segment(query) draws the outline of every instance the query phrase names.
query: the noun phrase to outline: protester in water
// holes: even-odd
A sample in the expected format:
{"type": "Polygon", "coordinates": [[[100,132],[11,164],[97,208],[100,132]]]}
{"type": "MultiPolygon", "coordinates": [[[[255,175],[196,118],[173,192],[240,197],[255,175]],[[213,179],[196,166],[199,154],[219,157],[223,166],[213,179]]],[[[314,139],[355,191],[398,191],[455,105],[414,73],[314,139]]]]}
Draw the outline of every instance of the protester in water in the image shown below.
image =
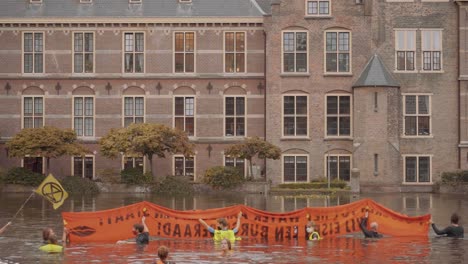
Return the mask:
{"type": "Polygon", "coordinates": [[[169,261],[167,260],[169,253],[169,249],[165,246],[160,246],[158,249],[157,254],[159,258],[160,259],[156,261],[156,264],[175,264],[175,262],[169,261]]]}
{"type": "Polygon", "coordinates": [[[318,232],[316,231],[315,230],[315,226],[316,226],[314,222],[313,221],[309,221],[306,226],[307,238],[307,240],[320,240],[321,238],[318,232]]]}
{"type": "Polygon", "coordinates": [[[64,226],[62,237],[62,243],[60,246],[57,236],[52,228],[44,228],[42,234],[43,239],[43,243],[44,245],[39,248],[40,250],[51,253],[55,253],[62,252],[66,245],[68,241],[68,229],[64,226]]]}
{"type": "Polygon", "coordinates": [[[213,239],[215,242],[219,242],[223,239],[226,238],[232,242],[234,242],[236,239],[235,235],[238,231],[240,226],[240,220],[242,216],[242,212],[239,212],[237,219],[236,227],[234,229],[230,230],[228,226],[227,220],[225,218],[221,218],[217,219],[217,229],[219,230],[216,230],[207,224],[204,220],[200,219],[199,220],[200,223],[205,226],[205,227],[209,232],[213,234],[213,239]]]}
{"type": "Polygon", "coordinates": [[[378,223],[376,222],[371,222],[370,225],[370,230],[367,229],[367,225],[369,213],[367,207],[366,209],[365,216],[361,219],[360,226],[361,229],[366,238],[380,238],[383,236],[377,232],[378,227],[378,223]]]}
{"type": "Polygon", "coordinates": [[[0,230],[0,234],[2,234],[6,229],[10,224],[11,226],[11,222],[9,222],[3,226],[0,230]]]}
{"type": "Polygon", "coordinates": [[[132,231],[135,236],[135,241],[129,241],[121,240],[117,241],[117,244],[131,244],[144,245],[149,244],[149,230],[145,222],[146,218],[147,217],[143,216],[141,222],[142,223],[137,223],[133,225],[132,231]]]}
{"type": "Polygon", "coordinates": [[[227,256],[231,254],[232,252],[232,245],[230,240],[226,238],[225,238],[221,240],[221,244],[222,254],[220,255],[224,256],[227,256]]]}
{"type": "Polygon", "coordinates": [[[446,237],[463,238],[464,238],[464,228],[460,225],[459,224],[459,218],[458,214],[454,213],[453,213],[451,217],[451,224],[443,230],[439,230],[436,226],[432,221],[433,220],[430,221],[433,229],[436,234],[439,235],[445,235],[446,237]]]}

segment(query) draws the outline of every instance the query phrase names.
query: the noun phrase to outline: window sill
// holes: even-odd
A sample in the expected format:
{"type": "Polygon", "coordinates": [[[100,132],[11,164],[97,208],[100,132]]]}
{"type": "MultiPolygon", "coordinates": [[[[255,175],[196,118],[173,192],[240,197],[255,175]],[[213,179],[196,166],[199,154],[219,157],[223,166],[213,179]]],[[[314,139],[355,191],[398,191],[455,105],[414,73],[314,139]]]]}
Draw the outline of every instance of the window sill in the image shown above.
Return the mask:
{"type": "Polygon", "coordinates": [[[410,74],[412,73],[415,74],[413,73],[418,73],[418,72],[417,70],[409,71],[394,70],[394,73],[410,74]]]}
{"type": "Polygon", "coordinates": [[[324,73],[324,75],[323,73],[324,77],[351,77],[354,75],[351,73],[324,73]]]}
{"type": "Polygon", "coordinates": [[[416,182],[402,182],[402,185],[408,186],[412,185],[417,186],[430,186],[435,184],[432,182],[426,182],[422,183],[416,182]]]}
{"type": "Polygon", "coordinates": [[[334,18],[330,15],[306,15],[305,14],[304,19],[331,19],[334,18]]]}
{"type": "Polygon", "coordinates": [[[308,137],[286,137],[284,136],[280,138],[280,141],[309,141],[312,140],[308,137]]]}
{"type": "Polygon", "coordinates": [[[444,70],[434,71],[429,71],[421,70],[420,73],[431,73],[438,74],[445,73],[444,70]]]}
{"type": "Polygon", "coordinates": [[[401,135],[401,138],[404,139],[432,139],[433,137],[433,135],[421,136],[413,136],[401,135]]]}
{"type": "Polygon", "coordinates": [[[280,77],[284,78],[282,77],[310,77],[310,74],[308,73],[281,73],[280,76],[280,77]]]}
{"type": "Polygon", "coordinates": [[[353,141],[353,137],[348,136],[346,137],[326,137],[325,136],[324,141],[353,141]]]}

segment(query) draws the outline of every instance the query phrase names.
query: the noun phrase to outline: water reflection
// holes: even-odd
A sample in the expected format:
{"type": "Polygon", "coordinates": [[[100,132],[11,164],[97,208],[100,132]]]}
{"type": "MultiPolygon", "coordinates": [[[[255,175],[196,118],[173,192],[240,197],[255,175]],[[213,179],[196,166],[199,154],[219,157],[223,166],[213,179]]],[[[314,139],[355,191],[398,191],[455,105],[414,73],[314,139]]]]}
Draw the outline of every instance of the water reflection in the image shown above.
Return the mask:
{"type": "MultiPolygon", "coordinates": [[[[457,212],[461,215],[462,223],[468,223],[468,196],[424,194],[379,194],[355,196],[342,195],[336,196],[275,196],[230,194],[189,196],[185,197],[164,197],[141,194],[134,195],[102,194],[96,197],[70,197],[58,211],[53,210],[50,204],[39,197],[33,198],[19,215],[13,225],[0,239],[0,263],[7,260],[20,263],[151,263],[156,257],[157,248],[161,245],[166,245],[171,249],[170,258],[178,263],[307,263],[320,262],[343,263],[464,263],[468,261],[468,239],[460,240],[436,238],[431,230],[428,238],[386,238],[379,240],[365,240],[359,232],[348,237],[330,238],[319,241],[306,241],[302,239],[279,242],[271,242],[245,239],[237,242],[234,246],[234,254],[227,258],[221,258],[221,252],[213,244],[211,240],[165,240],[154,237],[149,246],[139,249],[132,245],[98,244],[71,244],[64,254],[52,255],[39,252],[38,248],[41,244],[40,230],[47,225],[60,231],[61,223],[60,211],[97,211],[127,205],[145,200],[178,210],[206,209],[241,204],[268,211],[279,212],[297,210],[306,206],[313,207],[322,207],[346,204],[362,198],[371,198],[391,209],[411,216],[431,213],[435,222],[443,226],[449,224],[450,213],[457,212]]],[[[0,194],[0,226],[9,220],[29,194],[0,194]]]]}

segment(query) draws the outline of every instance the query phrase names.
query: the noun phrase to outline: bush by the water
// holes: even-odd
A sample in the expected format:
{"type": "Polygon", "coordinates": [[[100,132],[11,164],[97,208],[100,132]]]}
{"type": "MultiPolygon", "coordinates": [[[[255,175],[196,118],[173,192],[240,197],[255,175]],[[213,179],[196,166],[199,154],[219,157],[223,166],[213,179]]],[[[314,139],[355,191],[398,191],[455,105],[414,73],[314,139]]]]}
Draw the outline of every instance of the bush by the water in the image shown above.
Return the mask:
{"type": "Polygon", "coordinates": [[[178,176],[167,176],[158,180],[156,183],[152,185],[151,192],[158,194],[184,195],[188,195],[193,193],[193,185],[188,177],[178,176]]]}
{"type": "Polygon", "coordinates": [[[133,185],[138,185],[152,183],[153,181],[153,177],[150,172],[144,173],[138,168],[128,168],[121,171],[121,182],[126,184],[133,185]]]}
{"type": "Polygon", "coordinates": [[[79,177],[75,176],[68,176],[66,177],[58,180],[60,181],[62,186],[65,190],[66,191],[71,194],[84,194],[88,195],[97,194],[101,191],[95,182],[86,178],[79,177]]]}
{"type": "Polygon", "coordinates": [[[203,180],[203,182],[215,188],[220,189],[228,189],[233,188],[243,183],[245,180],[239,169],[234,167],[217,166],[208,169],[205,173],[203,180]]]}
{"type": "Polygon", "coordinates": [[[442,173],[441,179],[443,183],[453,184],[464,183],[468,183],[468,171],[456,171],[454,172],[446,172],[442,173]]]}
{"type": "MultiPolygon", "coordinates": [[[[278,186],[279,188],[290,189],[324,189],[328,188],[328,183],[325,181],[313,181],[315,182],[301,183],[293,183],[279,184],[278,186]]],[[[343,189],[347,186],[347,182],[346,181],[338,180],[334,180],[330,182],[330,188],[334,188],[343,189]]]]}
{"type": "Polygon", "coordinates": [[[103,182],[106,183],[111,183],[116,184],[121,182],[121,177],[118,172],[114,169],[108,169],[103,169],[99,171],[98,171],[97,175],[98,177],[97,181],[103,182]]]}
{"type": "Polygon", "coordinates": [[[2,182],[6,184],[17,184],[29,186],[38,186],[45,178],[45,176],[41,174],[35,173],[27,169],[20,167],[16,167],[7,171],[3,176],[2,182]]]}

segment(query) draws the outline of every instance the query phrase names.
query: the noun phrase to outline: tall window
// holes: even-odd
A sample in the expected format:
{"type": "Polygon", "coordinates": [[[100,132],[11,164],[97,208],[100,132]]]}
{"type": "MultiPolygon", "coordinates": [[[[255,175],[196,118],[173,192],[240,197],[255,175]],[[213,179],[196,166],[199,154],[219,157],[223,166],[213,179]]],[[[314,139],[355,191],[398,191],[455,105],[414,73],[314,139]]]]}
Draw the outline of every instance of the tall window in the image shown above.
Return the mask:
{"type": "Polygon", "coordinates": [[[194,181],[194,157],[175,156],[174,159],[174,170],[175,168],[174,175],[177,176],[187,176],[191,179],[190,180],[194,181]]]}
{"type": "Polygon", "coordinates": [[[349,155],[327,155],[326,158],[326,174],[327,178],[329,176],[331,180],[337,179],[340,180],[349,181],[350,179],[351,167],[351,156],[349,155]]]}
{"type": "Polygon", "coordinates": [[[124,127],[128,126],[132,123],[144,123],[144,115],[145,111],[144,102],[144,97],[124,97],[124,127]]]}
{"type": "Polygon", "coordinates": [[[23,128],[36,128],[43,127],[44,125],[44,110],[43,97],[23,97],[23,128]]]}
{"type": "Polygon", "coordinates": [[[44,71],[43,67],[44,61],[44,42],[43,33],[24,33],[23,36],[23,69],[23,73],[43,73],[44,71]]]}
{"type": "Polygon", "coordinates": [[[236,73],[245,72],[245,32],[225,32],[225,73],[236,73]]]}
{"type": "Polygon", "coordinates": [[[442,68],[441,60],[442,54],[442,30],[422,30],[422,44],[423,66],[423,71],[440,71],[442,68]]]}
{"type": "Polygon", "coordinates": [[[80,32],[78,33],[74,33],[74,73],[94,73],[94,33],[84,33],[80,32]]]}
{"type": "Polygon", "coordinates": [[[326,72],[343,72],[345,73],[350,72],[350,57],[351,45],[350,40],[351,32],[336,31],[331,32],[326,32],[326,72]]]}
{"type": "Polygon", "coordinates": [[[320,1],[316,0],[307,0],[306,3],[306,15],[311,16],[326,16],[330,15],[330,0],[324,0],[320,1]]]}
{"type": "Polygon", "coordinates": [[[404,156],[405,168],[405,183],[431,183],[431,156],[404,156]]]}
{"type": "Polygon", "coordinates": [[[94,135],[94,97],[74,97],[74,109],[73,113],[74,117],[74,129],[77,135],[78,136],[82,136],[89,137],[94,135]]]}
{"type": "Polygon", "coordinates": [[[308,96],[302,95],[300,96],[283,96],[283,136],[308,136],[308,96]]]}
{"type": "Polygon", "coordinates": [[[135,168],[142,172],[143,174],[144,170],[144,158],[142,157],[132,157],[124,156],[123,159],[123,169],[134,168],[135,168]]]}
{"type": "Polygon", "coordinates": [[[174,67],[175,67],[174,71],[177,73],[193,73],[195,66],[194,56],[195,48],[195,37],[194,32],[175,32],[175,42],[174,63],[174,67]]]}
{"type": "Polygon", "coordinates": [[[404,95],[404,132],[406,136],[427,136],[431,134],[431,99],[430,95],[404,95]]]}
{"type": "Polygon", "coordinates": [[[326,97],[327,103],[326,121],[327,123],[327,136],[351,136],[351,97],[347,95],[329,95],[326,97]]]}
{"type": "Polygon", "coordinates": [[[144,73],[144,55],[145,51],[144,44],[144,33],[125,33],[124,36],[124,73],[144,73]]]}
{"type": "Polygon", "coordinates": [[[308,32],[283,32],[282,45],[283,43],[283,72],[308,72],[308,32]]]}
{"type": "Polygon", "coordinates": [[[234,167],[238,169],[242,176],[245,176],[245,161],[244,159],[229,157],[225,156],[224,165],[226,167],[234,167]]]}
{"type": "Polygon", "coordinates": [[[175,100],[174,112],[175,114],[175,128],[185,131],[189,136],[194,136],[195,128],[194,118],[195,108],[194,97],[176,97],[175,100]]]}
{"type": "Polygon", "coordinates": [[[245,97],[225,97],[225,136],[245,136],[245,97]]]}
{"type": "Polygon", "coordinates": [[[73,176],[91,179],[94,179],[94,156],[86,156],[84,157],[78,156],[74,157],[73,158],[73,176]]]}
{"type": "Polygon", "coordinates": [[[396,30],[395,34],[396,69],[399,71],[415,71],[415,64],[416,42],[416,30],[396,30]]]}
{"type": "Polygon", "coordinates": [[[283,158],[283,182],[307,182],[308,178],[308,157],[303,155],[284,155],[283,158]]]}
{"type": "Polygon", "coordinates": [[[43,174],[43,170],[44,166],[43,157],[24,157],[23,160],[23,168],[25,168],[31,171],[36,173],[43,174]]]}

